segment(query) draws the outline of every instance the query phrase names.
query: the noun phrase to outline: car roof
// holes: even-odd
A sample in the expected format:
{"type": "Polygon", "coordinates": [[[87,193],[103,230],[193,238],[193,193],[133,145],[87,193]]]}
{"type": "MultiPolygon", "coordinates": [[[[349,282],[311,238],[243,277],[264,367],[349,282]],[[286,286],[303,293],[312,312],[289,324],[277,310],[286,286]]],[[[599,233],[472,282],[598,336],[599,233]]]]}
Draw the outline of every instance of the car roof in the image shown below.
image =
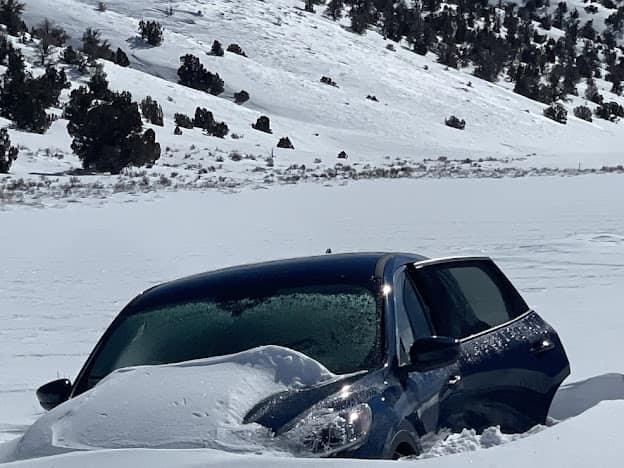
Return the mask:
{"type": "Polygon", "coordinates": [[[353,253],[330,254],[270,261],[230,267],[193,275],[156,286],[146,291],[133,300],[123,312],[131,314],[138,311],[173,303],[191,301],[207,297],[216,297],[226,301],[228,294],[234,294],[242,288],[254,294],[260,294],[274,288],[283,288],[319,284],[332,284],[345,283],[372,288],[375,279],[382,279],[385,271],[406,263],[427,260],[423,256],[415,254],[386,252],[359,252],[353,253]]]}

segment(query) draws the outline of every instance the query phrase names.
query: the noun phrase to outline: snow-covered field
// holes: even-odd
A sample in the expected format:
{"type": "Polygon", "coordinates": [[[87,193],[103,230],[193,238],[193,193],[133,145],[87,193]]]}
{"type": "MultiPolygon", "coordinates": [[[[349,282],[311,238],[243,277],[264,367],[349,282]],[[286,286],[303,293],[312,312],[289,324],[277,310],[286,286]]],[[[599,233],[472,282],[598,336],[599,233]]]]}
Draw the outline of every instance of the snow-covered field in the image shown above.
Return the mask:
{"type": "MultiPolygon", "coordinates": [[[[559,393],[550,414],[562,423],[514,438],[491,429],[479,437],[469,432],[434,442],[426,455],[461,454],[407,462],[419,466],[621,466],[618,447],[623,434],[624,390],[621,338],[624,327],[624,217],[622,176],[613,175],[577,177],[548,177],[513,179],[364,181],[327,187],[305,184],[227,194],[215,191],[116,195],[107,201],[91,200],[44,209],[5,205],[0,212],[0,441],[14,438],[41,414],[33,393],[38,385],[60,376],[74,377],[85,357],[112,318],[133,295],[155,283],[222,266],[266,259],[323,253],[330,246],[335,253],[354,250],[406,250],[431,256],[474,254],[493,255],[530,302],[560,333],[572,364],[572,374],[559,393]],[[488,450],[471,450],[502,445],[488,450]]],[[[25,463],[34,466],[223,466],[293,466],[293,459],[268,456],[226,454],[210,450],[176,451],[133,450],[69,455],[25,463]]],[[[347,466],[363,462],[297,460],[297,466],[347,466]]]]}

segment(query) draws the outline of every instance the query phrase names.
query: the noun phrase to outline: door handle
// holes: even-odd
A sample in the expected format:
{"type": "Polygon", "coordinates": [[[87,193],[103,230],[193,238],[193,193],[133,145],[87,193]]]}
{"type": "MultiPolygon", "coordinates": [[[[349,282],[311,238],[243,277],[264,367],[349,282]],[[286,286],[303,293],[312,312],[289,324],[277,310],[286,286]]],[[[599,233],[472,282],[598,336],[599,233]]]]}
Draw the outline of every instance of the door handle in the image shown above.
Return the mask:
{"type": "Polygon", "coordinates": [[[555,344],[551,339],[547,338],[543,338],[538,341],[533,343],[530,348],[529,352],[536,355],[539,355],[552,350],[555,348],[555,344]]]}
{"type": "Polygon", "coordinates": [[[459,375],[454,375],[448,378],[448,387],[453,388],[454,388],[460,385],[462,381],[462,377],[459,375]]]}

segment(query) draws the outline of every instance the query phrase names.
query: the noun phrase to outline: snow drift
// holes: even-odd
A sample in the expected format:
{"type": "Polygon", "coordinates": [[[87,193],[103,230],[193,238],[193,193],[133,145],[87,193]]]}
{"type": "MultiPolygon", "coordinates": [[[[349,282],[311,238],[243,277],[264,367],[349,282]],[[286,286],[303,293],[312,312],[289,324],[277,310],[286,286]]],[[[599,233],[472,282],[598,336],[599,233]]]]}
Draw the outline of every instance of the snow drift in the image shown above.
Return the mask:
{"type": "Polygon", "coordinates": [[[120,369],[107,377],[91,390],[49,412],[38,420],[23,436],[20,441],[0,450],[0,462],[46,456],[76,450],[132,448],[217,448],[235,452],[276,451],[268,430],[257,424],[242,425],[243,417],[256,403],[277,392],[314,385],[334,377],[325,367],[303,354],[279,346],[266,346],[228,356],[160,366],[148,366],[120,369]]]}

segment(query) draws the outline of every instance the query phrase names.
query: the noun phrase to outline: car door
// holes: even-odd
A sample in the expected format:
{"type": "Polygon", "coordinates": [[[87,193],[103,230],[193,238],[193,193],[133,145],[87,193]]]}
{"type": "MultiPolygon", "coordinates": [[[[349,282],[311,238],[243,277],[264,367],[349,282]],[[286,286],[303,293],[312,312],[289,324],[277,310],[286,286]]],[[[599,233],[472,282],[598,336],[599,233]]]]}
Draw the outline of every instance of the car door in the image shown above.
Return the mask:
{"type": "MultiPolygon", "coordinates": [[[[405,377],[403,395],[399,402],[398,412],[404,415],[423,433],[436,432],[440,427],[440,415],[449,412],[441,409],[447,406],[446,402],[455,390],[454,384],[458,381],[459,368],[458,363],[425,372],[415,371],[407,373],[405,377]]],[[[410,349],[415,340],[433,336],[433,326],[426,307],[407,269],[403,266],[394,275],[394,309],[396,332],[396,354],[399,368],[410,365],[410,349]]]]}
{"type": "Polygon", "coordinates": [[[461,351],[459,363],[460,383],[441,410],[440,421],[455,431],[470,426],[480,430],[498,424],[504,432],[520,432],[545,421],[554,393],[569,372],[569,364],[563,347],[555,331],[535,312],[530,310],[518,292],[490,258],[470,258],[421,262],[413,265],[410,271],[430,314],[434,332],[441,336],[450,336],[461,340],[461,351]]]}

